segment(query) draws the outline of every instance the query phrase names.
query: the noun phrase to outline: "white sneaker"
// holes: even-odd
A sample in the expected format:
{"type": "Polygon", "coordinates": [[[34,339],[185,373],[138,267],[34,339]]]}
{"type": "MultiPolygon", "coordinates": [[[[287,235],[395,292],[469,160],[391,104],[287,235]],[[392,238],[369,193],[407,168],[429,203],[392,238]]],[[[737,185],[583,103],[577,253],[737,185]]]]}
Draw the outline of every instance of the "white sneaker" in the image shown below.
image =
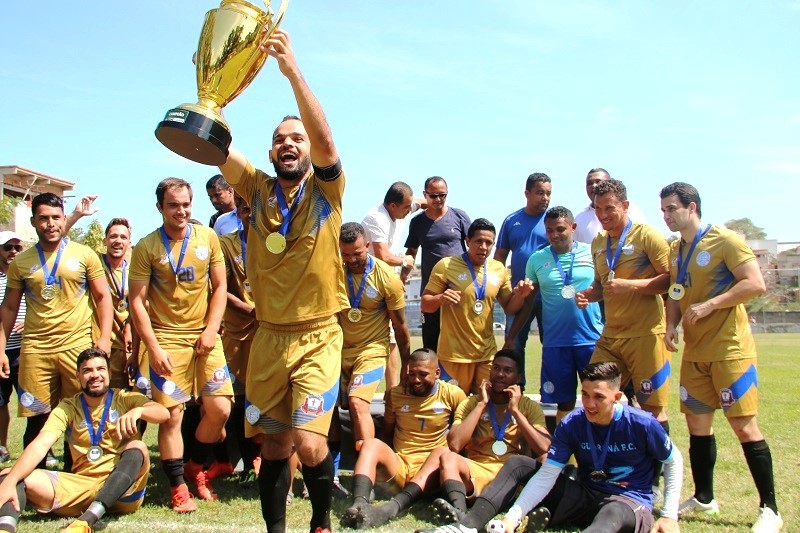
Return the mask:
{"type": "Polygon", "coordinates": [[[762,507],[759,512],[759,516],[750,530],[755,533],[774,533],[780,531],[783,526],[783,522],[779,513],[776,514],[773,510],[767,507],[762,507]]]}
{"type": "Polygon", "coordinates": [[[720,512],[719,507],[715,499],[708,503],[700,503],[694,496],[680,504],[678,512],[679,515],[686,515],[694,513],[703,513],[710,516],[719,516],[720,512]]]}

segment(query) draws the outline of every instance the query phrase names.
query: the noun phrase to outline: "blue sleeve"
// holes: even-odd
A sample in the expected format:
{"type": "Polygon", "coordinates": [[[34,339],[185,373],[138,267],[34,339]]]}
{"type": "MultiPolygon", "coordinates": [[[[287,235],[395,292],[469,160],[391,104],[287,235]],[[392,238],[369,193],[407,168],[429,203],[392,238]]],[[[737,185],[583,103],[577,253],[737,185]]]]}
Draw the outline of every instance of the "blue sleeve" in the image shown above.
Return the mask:
{"type": "Polygon", "coordinates": [[[570,435],[572,431],[571,426],[576,417],[565,417],[555,429],[546,461],[551,464],[562,467],[567,463],[573,454],[572,447],[570,443],[570,435]]]}
{"type": "Polygon", "coordinates": [[[502,224],[497,240],[496,247],[499,249],[510,250],[511,247],[509,242],[508,229],[508,217],[506,217],[502,224]]]}
{"type": "Polygon", "coordinates": [[[648,450],[656,460],[663,462],[669,460],[673,453],[673,444],[669,436],[664,430],[660,423],[654,418],[650,416],[649,427],[646,434],[648,450]]]}

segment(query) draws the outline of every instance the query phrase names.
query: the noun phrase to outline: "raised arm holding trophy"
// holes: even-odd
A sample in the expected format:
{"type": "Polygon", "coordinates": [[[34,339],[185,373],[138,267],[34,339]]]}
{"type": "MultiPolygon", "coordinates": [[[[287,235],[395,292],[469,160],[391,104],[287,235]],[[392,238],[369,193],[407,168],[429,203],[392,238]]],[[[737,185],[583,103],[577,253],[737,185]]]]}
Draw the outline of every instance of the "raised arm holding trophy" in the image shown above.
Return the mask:
{"type": "Polygon", "coordinates": [[[265,0],[266,12],[245,0],[222,0],[219,8],[207,11],[196,54],[196,69],[198,93],[198,102],[194,104],[184,104],[169,110],[154,132],[159,141],[172,151],[190,160],[207,165],[221,165],[226,161],[232,138],[229,127],[222,115],[222,107],[238,96],[251,82],[259,72],[268,57],[268,53],[261,48],[260,44],[274,33],[282,19],[289,1],[283,0],[276,16],[270,8],[270,0],[265,0]]]}

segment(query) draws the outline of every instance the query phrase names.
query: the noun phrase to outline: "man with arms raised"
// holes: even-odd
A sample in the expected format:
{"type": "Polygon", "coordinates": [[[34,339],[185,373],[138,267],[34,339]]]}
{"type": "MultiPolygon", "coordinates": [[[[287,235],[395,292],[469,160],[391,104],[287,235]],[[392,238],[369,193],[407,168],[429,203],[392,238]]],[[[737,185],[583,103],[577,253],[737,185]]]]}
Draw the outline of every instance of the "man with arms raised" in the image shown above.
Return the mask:
{"type": "Polygon", "coordinates": [[[532,285],[523,283],[512,289],[506,268],[501,262],[488,258],[495,241],[495,227],[487,220],[479,217],[470,226],[467,233],[467,252],[443,259],[435,266],[423,293],[421,305],[423,312],[430,313],[441,310],[441,336],[438,354],[444,380],[456,383],[467,393],[477,393],[482,382],[488,380],[492,365],[491,361],[497,349],[493,327],[493,307],[496,299],[511,315],[518,312],[525,298],[532,289],[532,285]]]}
{"type": "Polygon", "coordinates": [[[0,531],[15,531],[21,511],[28,502],[38,511],[79,518],[60,531],[79,533],[91,532],[94,524],[107,513],[131,513],[138,509],[143,501],[150,467],[148,450],[137,430],[138,420],[157,424],[165,422],[170,416],[165,408],[140,394],[109,387],[108,355],[98,348],[88,348],[78,355],[76,375],[82,392],[62,400],[53,410],[39,435],[28,445],[12,469],[0,476],[0,531]],[[36,468],[51,447],[64,434],[68,435],[69,451],[73,458],[71,472],[55,472],[36,468]]]}
{"type": "MultiPolygon", "coordinates": [[[[507,216],[501,227],[493,259],[505,264],[511,251],[511,282],[514,287],[525,278],[527,260],[532,254],[547,245],[547,238],[544,225],[544,216],[549,206],[552,189],[551,178],[543,173],[532,173],[526,180],[525,192],[526,206],[507,216]]],[[[533,319],[536,317],[540,341],[543,337],[542,304],[541,297],[538,293],[533,300],[533,307],[527,318],[517,330],[515,336],[511,338],[510,331],[515,315],[508,315],[506,322],[506,337],[513,342],[513,347],[523,355],[533,319]]],[[[522,384],[526,383],[523,359],[522,384]]]]}
{"type": "Polygon", "coordinates": [[[664,219],[670,230],[680,232],[681,239],[673,243],[671,249],[671,285],[668,293],[666,346],[670,351],[677,351],[678,327],[682,322],[685,343],[680,376],[681,411],[685,414],[690,436],[689,458],[695,486],[694,496],[680,505],[681,515],[696,512],[719,515],[719,507],[714,497],[713,476],[717,453],[716,442],[712,426],[715,410],[721,408],[740,443],[760,498],[759,515],[752,528],[753,532],[764,533],[779,531],[783,524],[776,504],[771,451],[756,421],[758,407],[757,354],[744,303],[766,291],[764,281],[753,251],[738,234],[723,227],[701,223],[701,201],[697,189],[688,183],[676,182],[662,189],[660,196],[664,219]]]}
{"type": "Polygon", "coordinates": [[[77,355],[92,345],[92,315],[94,310],[99,327],[96,346],[108,354],[111,344],[112,314],[112,297],[106,286],[101,261],[93,250],[64,237],[65,218],[62,199],[51,193],[42,193],[33,198],[31,222],[39,236],[36,245],[19,254],[9,267],[7,289],[0,312],[2,327],[0,334],[0,376],[9,377],[9,365],[5,351],[6,341],[15,323],[23,294],[26,299],[26,311],[18,379],[20,397],[19,415],[29,419],[23,439],[25,446],[32,442],[46,421],[47,415],[60,399],[71,396],[79,391],[79,384],[72,369],[76,368],[77,355]]]}
{"type": "Polygon", "coordinates": [[[329,127],[319,102],[301,75],[286,32],[279,28],[261,47],[273,57],[292,88],[302,118],[286,117],[273,132],[270,156],[277,178],[255,169],[243,154],[234,148],[220,169],[224,177],[252,208],[247,267],[259,324],[251,349],[252,355],[246,386],[248,406],[246,412],[248,436],[264,433],[259,483],[262,511],[269,532],[286,531],[286,495],[290,484],[289,461],[293,444],[302,465],[303,475],[312,504],[311,531],[329,531],[333,464],[326,442],[339,386],[342,336],[336,313],[348,307],[339,247],[339,238],[345,177],[329,127]]]}
{"type": "Polygon", "coordinates": [[[205,464],[212,446],[224,437],[224,426],[230,412],[233,392],[221,340],[218,333],[226,302],[225,264],[217,236],[211,229],[190,223],[192,204],[192,190],[189,182],[176,178],[166,178],[156,188],[157,206],[164,224],[138,242],[131,257],[129,293],[133,323],[146,351],[142,362],[149,370],[153,399],[170,410],[169,420],[159,426],[158,442],[162,465],[170,483],[173,510],[180,513],[197,510],[185,483],[184,474],[194,483],[199,496],[205,500],[217,500],[205,471],[205,464]],[[185,470],[183,460],[184,446],[181,429],[185,403],[194,397],[203,404],[203,415],[195,431],[197,445],[193,446],[185,470]]]}
{"type": "MultiPolygon", "coordinates": [[[[471,222],[465,211],[445,205],[448,189],[446,181],[437,175],[426,179],[424,186],[424,195],[428,205],[423,212],[412,218],[409,224],[409,234],[405,243],[407,255],[415,258],[420,247],[422,248],[420,294],[424,291],[435,265],[443,258],[467,251],[464,242],[471,222]]],[[[422,338],[423,346],[438,352],[438,342],[440,334],[440,312],[436,310],[427,312],[423,310],[422,338]]],[[[413,266],[413,262],[402,269],[401,278],[405,281],[413,266]]]]}
{"type": "Polygon", "coordinates": [[[394,518],[422,496],[428,485],[429,477],[436,472],[437,468],[428,469],[425,476],[417,473],[431,452],[446,445],[446,435],[456,408],[465,398],[464,391],[439,379],[440,375],[436,354],[431,350],[423,348],[413,352],[405,368],[406,376],[402,384],[392,388],[387,398],[383,440],[376,438],[365,440],[354,470],[354,499],[342,518],[342,525],[359,529],[379,526],[394,518]],[[402,490],[389,501],[381,505],[372,505],[368,503],[375,482],[379,475],[381,481],[390,480],[402,490]]]}

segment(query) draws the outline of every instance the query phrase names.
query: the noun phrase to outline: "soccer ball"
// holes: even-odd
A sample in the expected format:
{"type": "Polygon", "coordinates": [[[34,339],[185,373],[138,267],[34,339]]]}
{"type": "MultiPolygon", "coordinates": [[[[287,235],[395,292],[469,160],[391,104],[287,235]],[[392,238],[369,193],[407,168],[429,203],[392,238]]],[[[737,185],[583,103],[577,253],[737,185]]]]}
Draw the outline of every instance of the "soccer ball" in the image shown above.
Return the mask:
{"type": "Polygon", "coordinates": [[[493,519],[486,525],[486,533],[505,533],[505,527],[502,521],[498,519],[493,519]]]}

